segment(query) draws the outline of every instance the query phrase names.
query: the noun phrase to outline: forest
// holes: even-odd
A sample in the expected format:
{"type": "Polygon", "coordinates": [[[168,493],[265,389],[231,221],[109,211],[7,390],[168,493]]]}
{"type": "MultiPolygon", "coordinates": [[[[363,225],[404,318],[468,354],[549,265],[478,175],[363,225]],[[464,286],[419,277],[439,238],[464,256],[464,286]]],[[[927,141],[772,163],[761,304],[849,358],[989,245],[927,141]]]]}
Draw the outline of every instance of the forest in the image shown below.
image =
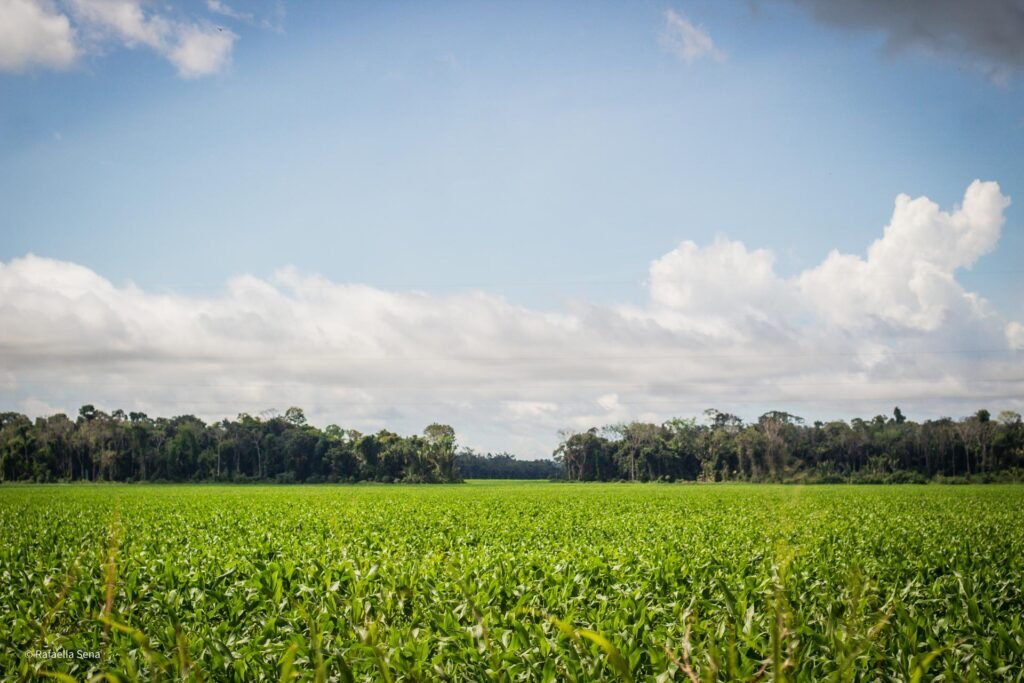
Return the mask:
{"type": "Polygon", "coordinates": [[[281,414],[273,413],[258,417],[242,414],[235,419],[207,424],[192,415],[154,419],[141,412],[105,412],[85,404],[74,422],[63,413],[32,421],[21,413],[0,413],[0,472],[4,481],[263,481],[308,483],[369,481],[457,482],[455,431],[448,425],[430,424],[422,434],[405,437],[386,430],[366,435],[331,424],[322,430],[307,423],[303,410],[294,406],[281,414]]]}
{"type": "Polygon", "coordinates": [[[870,420],[833,421],[808,424],[798,416],[783,411],[769,411],[750,424],[732,414],[712,409],[706,411],[703,425],[695,419],[673,419],[660,424],[634,423],[597,428],[580,433],[566,434],[555,454],[569,480],[677,480],[828,483],[905,483],[930,481],[1015,481],[1024,479],[1024,434],[1020,413],[1003,411],[995,419],[987,409],[959,420],[944,418],[919,423],[908,420],[897,406],[890,417],[879,415],[870,420]]]}
{"type": "Polygon", "coordinates": [[[509,453],[481,454],[457,446],[454,428],[432,423],[419,435],[403,436],[384,429],[370,435],[332,425],[322,429],[308,424],[301,408],[255,416],[242,413],[236,419],[207,423],[191,415],[151,418],[142,412],[104,412],[86,404],[74,420],[63,414],[33,420],[16,412],[0,413],[0,476],[3,481],[253,481],[321,483],[366,481],[425,483],[457,482],[463,479],[563,479],[575,481],[745,481],[753,482],[868,483],[943,481],[1003,481],[1024,479],[1024,427],[1019,413],[1004,411],[994,418],[986,409],[964,418],[909,421],[897,407],[891,416],[809,423],[787,412],[769,411],[750,424],[727,412],[705,410],[705,420],[673,418],[659,425],[635,422],[564,434],[551,460],[519,460],[509,453]]]}

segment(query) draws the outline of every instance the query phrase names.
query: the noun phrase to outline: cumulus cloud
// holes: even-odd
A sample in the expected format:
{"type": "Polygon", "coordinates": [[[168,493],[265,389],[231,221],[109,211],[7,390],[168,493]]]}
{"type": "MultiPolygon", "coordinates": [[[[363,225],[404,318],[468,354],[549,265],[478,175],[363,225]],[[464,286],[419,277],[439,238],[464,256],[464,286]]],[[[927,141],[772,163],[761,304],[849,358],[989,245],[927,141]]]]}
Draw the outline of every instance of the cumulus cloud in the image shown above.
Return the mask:
{"type": "Polygon", "coordinates": [[[632,419],[658,421],[676,415],[694,415],[711,406],[752,418],[769,409],[785,409],[809,418],[870,416],[898,405],[914,418],[965,414],[980,407],[1023,409],[1020,375],[1024,325],[1002,318],[980,295],[964,290],[955,277],[996,246],[1008,201],[995,183],[974,182],[959,205],[946,212],[926,198],[898,197],[889,224],[863,255],[832,253],[821,263],[789,278],[775,273],[773,253],[723,238],[702,247],[689,241],[650,263],[649,300],[642,305],[608,306],[576,302],[558,313],[532,310],[479,290],[444,296],[414,291],[389,291],[283,268],[268,279],[245,275],[230,280],[221,294],[208,297],[150,293],[131,284],[117,285],[84,266],[31,255],[0,264],[0,344],[2,400],[12,407],[74,406],[86,402],[164,415],[190,412],[209,419],[300,404],[319,425],[334,422],[366,431],[386,427],[412,433],[437,420],[455,425],[464,444],[533,458],[550,454],[560,429],[578,429],[632,419]]]}
{"type": "Polygon", "coordinates": [[[229,30],[206,23],[181,20],[155,12],[144,10],[140,0],[68,0],[70,13],[83,28],[83,32],[96,45],[118,42],[128,48],[145,47],[153,50],[170,61],[183,78],[192,78],[219,73],[230,63],[230,56],[237,35],[229,30]]]}
{"type": "Polygon", "coordinates": [[[885,37],[887,47],[894,51],[914,50],[952,59],[960,63],[982,69],[997,81],[1004,81],[1011,74],[1024,68],[1024,5],[1018,0],[903,0],[896,2],[885,0],[846,0],[840,3],[829,0],[789,0],[806,9],[820,22],[847,29],[871,30],[881,32],[885,37]]]}
{"type": "Polygon", "coordinates": [[[1024,351],[1024,325],[1018,322],[1010,322],[1006,328],[1006,334],[1008,342],[1012,349],[1024,351]]]}
{"type": "Polygon", "coordinates": [[[32,0],[0,0],[0,71],[21,71],[34,67],[61,69],[69,67],[77,56],[74,33],[67,16],[59,12],[51,3],[32,0]]]}
{"type": "Polygon", "coordinates": [[[130,49],[147,48],[166,58],[183,78],[193,78],[222,72],[230,63],[231,52],[238,36],[230,30],[207,23],[161,13],[145,6],[141,0],[63,0],[59,5],[45,0],[0,0],[0,70],[21,71],[34,66],[45,68],[65,68],[72,65],[81,54],[102,53],[114,44],[130,49]]]}
{"type": "Polygon", "coordinates": [[[181,29],[177,38],[177,43],[169,50],[167,57],[177,67],[179,75],[186,78],[195,78],[223,71],[230,61],[232,47],[237,35],[223,29],[205,28],[193,25],[181,29]]]}
{"type": "Polygon", "coordinates": [[[688,64],[705,57],[710,57],[716,60],[722,60],[725,54],[716,47],[711,37],[703,27],[694,24],[683,14],[672,9],[667,9],[664,13],[664,24],[659,40],[661,46],[684,62],[688,64]]]}
{"type": "Polygon", "coordinates": [[[882,237],[869,246],[866,258],[832,252],[821,265],[802,274],[797,283],[802,297],[814,307],[817,315],[840,327],[857,330],[880,325],[922,331],[935,330],[954,321],[972,321],[985,319],[985,302],[962,288],[955,280],[955,270],[971,267],[979,257],[992,250],[999,238],[1009,200],[1001,194],[997,183],[975,181],[967,189],[962,206],[949,213],[943,212],[936,204],[925,197],[913,199],[906,195],[897,197],[893,216],[882,237]]]}
{"type": "Polygon", "coordinates": [[[771,320],[776,318],[779,311],[787,308],[789,295],[784,282],[774,271],[774,255],[766,249],[747,250],[743,243],[720,238],[710,245],[703,248],[691,241],[685,241],[679,247],[653,262],[650,267],[650,300],[663,322],[675,321],[675,326],[701,330],[706,333],[720,332],[728,337],[737,331],[730,323],[737,320],[771,320]]]}

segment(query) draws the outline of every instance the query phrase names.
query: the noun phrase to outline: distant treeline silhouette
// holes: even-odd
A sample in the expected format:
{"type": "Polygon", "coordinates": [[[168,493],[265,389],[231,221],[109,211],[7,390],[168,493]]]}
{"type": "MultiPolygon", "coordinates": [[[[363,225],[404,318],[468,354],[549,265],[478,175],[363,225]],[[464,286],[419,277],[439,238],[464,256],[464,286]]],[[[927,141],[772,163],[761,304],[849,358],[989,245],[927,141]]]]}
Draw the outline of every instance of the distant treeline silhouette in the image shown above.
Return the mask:
{"type": "Polygon", "coordinates": [[[462,449],[456,453],[456,472],[465,479],[555,479],[560,477],[561,469],[557,463],[551,460],[520,460],[508,453],[489,454],[484,455],[476,453],[470,449],[462,449]]]}
{"type": "Polygon", "coordinates": [[[660,425],[634,422],[565,435],[554,455],[569,480],[674,480],[782,482],[909,482],[935,479],[984,481],[1024,479],[1024,431],[1020,414],[1005,410],[995,419],[986,409],[959,420],[944,418],[919,423],[907,420],[897,406],[892,416],[806,424],[802,418],[782,411],[769,411],[749,425],[734,415],[712,409],[705,412],[705,425],[693,419],[672,419],[660,425]]]}
{"type": "Polygon", "coordinates": [[[906,420],[898,407],[891,416],[805,424],[799,416],[772,410],[750,424],[729,413],[707,410],[705,424],[693,419],[672,419],[659,425],[636,422],[564,434],[553,460],[521,461],[506,453],[481,455],[469,449],[457,450],[453,427],[431,423],[421,435],[402,436],[384,429],[372,435],[332,425],[320,429],[308,424],[301,408],[255,418],[248,414],[208,424],[191,415],[153,419],[142,413],[116,410],[108,414],[86,404],[74,421],[63,414],[33,420],[15,412],[0,413],[0,475],[3,481],[106,481],[455,482],[465,478],[500,479],[558,479],[597,481],[907,482],[932,480],[1024,480],[1024,427],[1019,414],[1005,410],[994,419],[986,409],[959,420],[944,418],[919,423],[906,420]]]}

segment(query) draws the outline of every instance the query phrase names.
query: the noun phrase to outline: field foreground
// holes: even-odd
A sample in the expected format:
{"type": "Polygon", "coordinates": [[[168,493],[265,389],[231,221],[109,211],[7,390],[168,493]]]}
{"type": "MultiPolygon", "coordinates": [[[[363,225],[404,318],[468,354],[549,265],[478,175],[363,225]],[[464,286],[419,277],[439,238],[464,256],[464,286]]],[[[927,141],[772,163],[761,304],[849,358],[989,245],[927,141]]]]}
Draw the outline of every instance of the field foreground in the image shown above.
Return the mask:
{"type": "Polygon", "coordinates": [[[35,680],[56,671],[81,680],[106,671],[126,680],[467,680],[1021,680],[1024,675],[1024,486],[833,487],[498,483],[445,486],[228,487],[224,486],[52,486],[0,487],[0,670],[5,680],[35,680]]]}

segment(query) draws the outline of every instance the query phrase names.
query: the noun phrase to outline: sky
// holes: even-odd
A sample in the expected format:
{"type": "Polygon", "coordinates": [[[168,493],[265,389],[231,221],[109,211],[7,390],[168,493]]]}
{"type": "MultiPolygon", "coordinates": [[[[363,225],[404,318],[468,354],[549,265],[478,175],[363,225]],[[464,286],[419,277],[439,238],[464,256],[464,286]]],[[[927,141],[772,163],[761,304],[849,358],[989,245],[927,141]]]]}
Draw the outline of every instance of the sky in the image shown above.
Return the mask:
{"type": "Polygon", "coordinates": [[[889,414],[896,405],[913,420],[1024,409],[1024,5],[1019,1],[756,0],[747,2],[497,3],[357,3],[218,0],[172,3],[137,0],[0,0],[0,408],[38,416],[95,406],[215,419],[302,406],[313,424],[417,434],[430,422],[452,423],[463,446],[547,458],[565,432],[627,421],[701,416],[708,407],[752,419],[772,408],[820,420],[889,414]]]}

